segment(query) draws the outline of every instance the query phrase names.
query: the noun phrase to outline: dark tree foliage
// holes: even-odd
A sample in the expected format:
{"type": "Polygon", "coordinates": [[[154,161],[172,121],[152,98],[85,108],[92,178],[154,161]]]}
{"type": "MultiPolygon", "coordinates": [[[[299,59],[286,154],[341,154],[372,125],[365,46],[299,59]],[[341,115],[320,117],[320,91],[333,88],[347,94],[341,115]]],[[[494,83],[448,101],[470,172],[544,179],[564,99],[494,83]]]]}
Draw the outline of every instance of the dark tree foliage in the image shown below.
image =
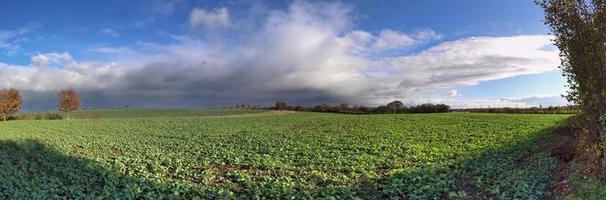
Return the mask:
{"type": "Polygon", "coordinates": [[[416,106],[407,107],[400,101],[394,101],[386,105],[382,105],[377,107],[357,106],[349,106],[349,104],[343,103],[335,106],[324,103],[309,107],[301,106],[286,106],[286,103],[279,101],[284,105],[283,109],[279,109],[276,102],[276,107],[272,107],[272,109],[283,110],[303,111],[316,112],[327,112],[340,113],[363,114],[384,114],[407,113],[433,113],[450,112],[450,106],[443,104],[424,104],[416,106]]]}
{"type": "Polygon", "coordinates": [[[351,108],[347,103],[343,103],[339,105],[339,110],[337,111],[341,112],[346,113],[344,112],[348,112],[352,109],[351,108]]]}
{"type": "Polygon", "coordinates": [[[227,105],[222,108],[226,109],[256,109],[257,107],[256,105],[250,104],[237,104],[233,105],[227,105]]]}
{"type": "Polygon", "coordinates": [[[285,110],[287,109],[287,105],[286,102],[282,101],[277,101],[275,104],[275,105],[274,109],[279,110],[285,110]]]}
{"type": "Polygon", "coordinates": [[[458,109],[452,110],[458,112],[467,112],[490,113],[508,113],[531,114],[577,114],[581,111],[578,106],[550,106],[548,107],[541,107],[519,108],[504,107],[496,108],[480,108],[462,109],[458,109]]]}
{"type": "Polygon", "coordinates": [[[423,104],[415,107],[413,107],[409,109],[411,113],[432,113],[449,112],[450,108],[450,106],[443,104],[423,104]]]}
{"type": "Polygon", "coordinates": [[[387,112],[396,113],[397,113],[403,110],[405,106],[404,105],[401,101],[396,100],[396,101],[391,102],[386,105],[386,107],[390,110],[387,112]]]}
{"type": "Polygon", "coordinates": [[[604,115],[606,110],[606,0],[536,0],[537,4],[545,10],[545,22],[550,28],[555,37],[554,42],[559,49],[563,74],[567,79],[569,91],[566,96],[568,100],[577,104],[581,107],[581,117],[584,128],[592,137],[598,139],[602,149],[602,171],[606,173],[606,150],[603,148],[606,140],[604,115]]]}
{"type": "Polygon", "coordinates": [[[374,109],[373,108],[373,113],[379,114],[390,113],[395,113],[395,110],[392,110],[390,107],[386,106],[382,105],[384,106],[379,106],[374,109]]]}

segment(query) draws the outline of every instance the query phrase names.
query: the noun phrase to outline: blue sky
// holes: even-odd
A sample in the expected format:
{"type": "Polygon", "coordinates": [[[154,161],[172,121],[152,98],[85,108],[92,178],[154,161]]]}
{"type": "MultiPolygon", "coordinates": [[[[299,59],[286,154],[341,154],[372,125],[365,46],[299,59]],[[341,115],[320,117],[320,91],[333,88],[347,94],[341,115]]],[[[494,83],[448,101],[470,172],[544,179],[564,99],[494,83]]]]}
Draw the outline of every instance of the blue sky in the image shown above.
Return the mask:
{"type": "Polygon", "coordinates": [[[119,107],[128,103],[131,107],[191,107],[218,106],[235,103],[270,104],[278,98],[297,104],[340,103],[375,105],[397,99],[410,103],[447,103],[457,107],[564,105],[565,81],[557,69],[557,50],[550,45],[547,27],[542,22],[542,11],[529,0],[375,1],[198,1],[174,0],[129,1],[4,1],[0,7],[0,75],[5,81],[3,87],[15,87],[23,91],[27,109],[52,109],[55,90],[72,86],[80,91],[87,107],[119,107]]]}

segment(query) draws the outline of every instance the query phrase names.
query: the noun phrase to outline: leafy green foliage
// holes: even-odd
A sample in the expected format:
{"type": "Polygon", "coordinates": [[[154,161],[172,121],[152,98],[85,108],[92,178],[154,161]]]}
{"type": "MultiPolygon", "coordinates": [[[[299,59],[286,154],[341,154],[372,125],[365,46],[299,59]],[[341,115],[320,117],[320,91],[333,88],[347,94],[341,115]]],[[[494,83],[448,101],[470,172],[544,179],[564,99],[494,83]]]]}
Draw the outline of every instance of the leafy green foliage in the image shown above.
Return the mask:
{"type": "Polygon", "coordinates": [[[566,97],[568,101],[579,105],[581,109],[581,123],[588,134],[597,139],[601,146],[601,167],[594,170],[603,175],[606,174],[606,134],[605,122],[601,116],[606,115],[606,81],[606,66],[604,62],[606,58],[606,0],[534,0],[545,12],[545,24],[549,26],[554,37],[554,45],[558,47],[561,63],[560,68],[567,80],[569,90],[566,97]]]}
{"type": "Polygon", "coordinates": [[[572,170],[570,182],[570,185],[573,189],[573,193],[566,197],[565,199],[577,199],[598,200],[606,198],[606,182],[596,177],[587,176],[582,174],[578,169],[580,165],[579,161],[572,162],[572,170]]]}
{"type": "MultiPolygon", "coordinates": [[[[458,199],[491,197],[498,199],[518,198],[523,199],[535,199],[541,196],[547,184],[549,172],[558,164],[546,154],[539,151],[536,141],[551,134],[551,129],[564,121],[568,115],[468,114],[464,113],[385,115],[352,115],[321,113],[297,113],[267,112],[220,116],[210,116],[199,109],[200,116],[170,114],[160,117],[163,111],[135,111],[154,113],[149,115],[139,114],[132,118],[106,118],[95,120],[49,121],[9,121],[0,127],[0,198],[76,198],[97,197],[127,199],[136,198],[300,198],[331,198],[346,199],[359,198],[458,199]]],[[[132,116],[125,111],[124,116],[132,116]]]]}

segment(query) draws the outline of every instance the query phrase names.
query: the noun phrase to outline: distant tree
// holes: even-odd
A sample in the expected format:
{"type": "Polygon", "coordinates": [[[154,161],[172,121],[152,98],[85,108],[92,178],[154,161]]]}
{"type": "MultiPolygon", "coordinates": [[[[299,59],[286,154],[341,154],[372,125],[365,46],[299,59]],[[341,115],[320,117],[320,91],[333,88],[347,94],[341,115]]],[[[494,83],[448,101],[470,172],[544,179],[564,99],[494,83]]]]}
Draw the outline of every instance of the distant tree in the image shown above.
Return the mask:
{"type": "Polygon", "coordinates": [[[338,113],[339,112],[348,112],[352,109],[350,107],[347,103],[343,103],[339,105],[338,113]]]}
{"type": "Polygon", "coordinates": [[[376,107],[373,111],[373,113],[381,114],[390,113],[394,111],[389,107],[387,106],[382,106],[384,105],[376,107]]]}
{"type": "Polygon", "coordinates": [[[4,89],[0,90],[0,114],[2,117],[3,121],[6,121],[8,116],[9,116],[17,112],[21,109],[22,105],[22,98],[19,91],[18,90],[13,88],[8,88],[10,89],[4,89]]]}
{"type": "Polygon", "coordinates": [[[601,150],[602,175],[606,177],[606,134],[606,35],[606,0],[534,0],[545,10],[545,23],[550,27],[554,37],[555,46],[558,47],[561,60],[560,68],[567,79],[569,90],[566,96],[567,100],[580,105],[582,122],[589,136],[597,140],[601,150]]]}
{"type": "Polygon", "coordinates": [[[450,106],[445,104],[437,104],[436,107],[436,112],[440,113],[445,112],[450,112],[450,106]]]}
{"type": "Polygon", "coordinates": [[[81,105],[81,101],[79,96],[75,90],[70,88],[70,89],[61,90],[58,94],[59,98],[58,102],[58,106],[59,110],[66,113],[67,114],[67,118],[69,121],[70,117],[70,113],[78,109],[81,105]]]}
{"type": "Polygon", "coordinates": [[[437,104],[425,103],[427,104],[423,104],[408,108],[408,112],[413,113],[437,113],[450,112],[450,106],[449,106],[445,104],[437,104]]]}
{"type": "Polygon", "coordinates": [[[285,110],[287,107],[287,103],[283,101],[277,101],[275,104],[275,109],[278,110],[285,110]]]}
{"type": "Polygon", "coordinates": [[[330,111],[330,106],[328,104],[324,103],[322,103],[322,104],[314,106],[313,109],[313,111],[318,112],[326,112],[330,111]]]}
{"type": "Polygon", "coordinates": [[[391,102],[386,105],[387,106],[389,110],[388,112],[395,113],[400,111],[403,110],[404,106],[404,104],[400,101],[396,100],[396,101],[391,102]]]}
{"type": "Polygon", "coordinates": [[[281,101],[277,101],[276,106],[271,109],[284,110],[304,111],[321,112],[350,113],[361,114],[380,114],[403,113],[429,113],[450,112],[450,106],[443,104],[424,104],[416,106],[408,107],[404,106],[403,102],[398,101],[394,101],[386,105],[375,107],[355,106],[351,107],[349,104],[344,103],[337,105],[331,105],[324,103],[316,105],[311,107],[297,106],[289,106],[285,103],[281,101]]]}
{"type": "Polygon", "coordinates": [[[366,114],[371,113],[371,108],[364,106],[357,106],[355,109],[357,113],[366,114]]]}

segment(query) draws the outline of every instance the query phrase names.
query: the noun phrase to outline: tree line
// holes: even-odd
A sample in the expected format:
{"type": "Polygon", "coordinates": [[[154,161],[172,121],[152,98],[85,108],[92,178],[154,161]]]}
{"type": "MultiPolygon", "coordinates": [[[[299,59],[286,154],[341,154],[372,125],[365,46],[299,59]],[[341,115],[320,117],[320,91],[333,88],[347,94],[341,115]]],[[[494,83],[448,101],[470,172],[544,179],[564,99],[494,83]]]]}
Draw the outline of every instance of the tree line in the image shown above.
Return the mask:
{"type": "Polygon", "coordinates": [[[540,107],[518,108],[506,107],[484,108],[457,109],[453,109],[452,111],[457,112],[466,112],[487,113],[508,113],[531,114],[577,114],[581,112],[579,106],[552,106],[546,107],[538,106],[540,107]]]}
{"type": "Polygon", "coordinates": [[[286,102],[282,101],[277,101],[274,106],[269,109],[275,110],[284,110],[299,111],[320,112],[344,113],[357,114],[385,114],[408,113],[441,113],[450,111],[450,106],[443,104],[423,104],[409,107],[400,101],[396,100],[385,105],[375,107],[363,106],[351,106],[348,104],[344,103],[337,105],[331,105],[324,103],[312,106],[289,106],[286,102]]]}
{"type": "Polygon", "coordinates": [[[223,109],[255,109],[259,107],[257,105],[249,104],[235,104],[233,105],[227,105],[223,106],[223,109]]]}
{"type": "MultiPolygon", "coordinates": [[[[6,121],[10,117],[21,110],[23,103],[23,99],[21,95],[20,91],[14,88],[7,88],[0,90],[0,115],[3,121],[6,121]]],[[[67,89],[61,90],[57,93],[58,97],[58,101],[57,106],[59,111],[66,113],[67,119],[70,120],[70,113],[80,108],[81,102],[80,98],[78,94],[75,90],[70,88],[71,89],[67,89]]],[[[58,119],[61,117],[53,116],[53,119],[58,119]]]]}

